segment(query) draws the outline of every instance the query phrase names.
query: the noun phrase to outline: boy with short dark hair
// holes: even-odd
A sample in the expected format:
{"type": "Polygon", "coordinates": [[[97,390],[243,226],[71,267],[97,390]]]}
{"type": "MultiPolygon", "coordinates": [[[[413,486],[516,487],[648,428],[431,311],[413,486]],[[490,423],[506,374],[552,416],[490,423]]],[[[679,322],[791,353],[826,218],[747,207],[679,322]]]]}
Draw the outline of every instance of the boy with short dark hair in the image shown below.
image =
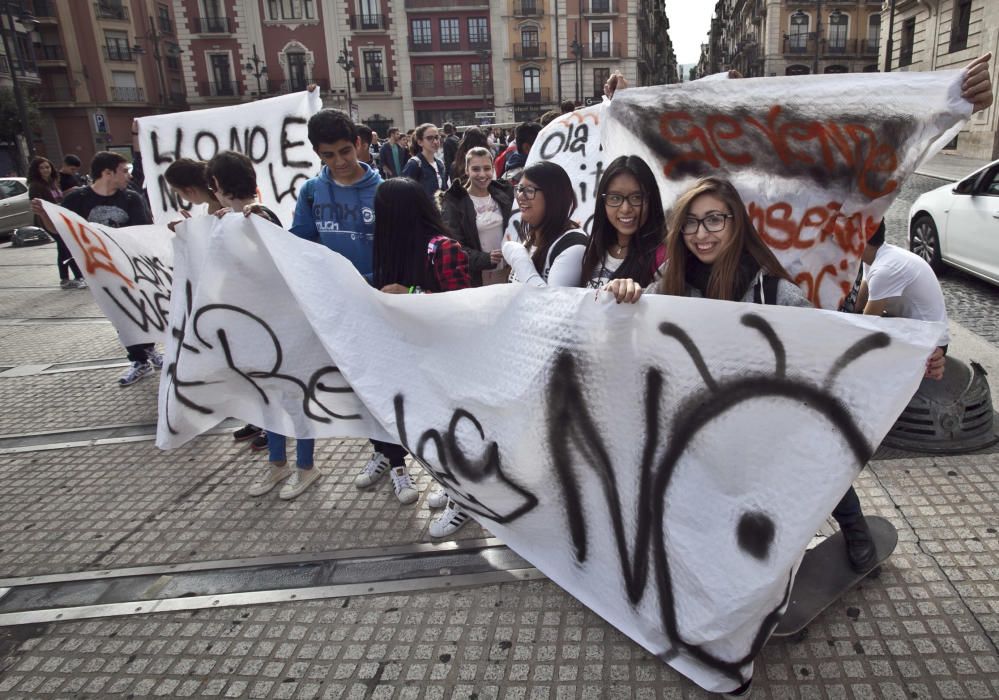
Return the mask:
{"type": "MultiPolygon", "coordinates": [[[[324,164],[319,175],[307,181],[299,192],[291,232],[310,241],[319,242],[347,258],[370,283],[373,276],[374,208],[375,191],[382,179],[375,169],[357,159],[360,140],[357,128],[348,115],[338,110],[324,109],[311,117],[308,123],[308,139],[324,164]]],[[[371,486],[390,471],[396,496],[402,504],[414,503],[419,495],[412,482],[405,464],[406,451],[402,446],[371,440],[375,453],[355,479],[355,485],[359,488],[371,486]]]]}

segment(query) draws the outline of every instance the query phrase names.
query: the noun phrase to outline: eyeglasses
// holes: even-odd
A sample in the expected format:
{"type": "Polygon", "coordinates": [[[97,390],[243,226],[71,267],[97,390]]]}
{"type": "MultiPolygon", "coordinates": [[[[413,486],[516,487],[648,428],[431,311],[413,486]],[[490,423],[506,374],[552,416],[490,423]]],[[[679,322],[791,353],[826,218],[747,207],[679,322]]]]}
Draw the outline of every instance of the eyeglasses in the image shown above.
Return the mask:
{"type": "Polygon", "coordinates": [[[424,139],[431,140],[435,140],[435,141],[440,139],[440,135],[428,135],[423,137],[424,139]]]}
{"type": "Polygon", "coordinates": [[[537,192],[542,191],[541,188],[536,187],[519,185],[514,189],[517,196],[529,201],[535,199],[537,192]]]}
{"type": "Polygon", "coordinates": [[[642,193],[633,193],[627,196],[614,193],[608,193],[602,195],[606,205],[615,208],[622,206],[625,200],[633,207],[641,207],[647,197],[642,193]]]}
{"type": "Polygon", "coordinates": [[[700,219],[693,216],[688,216],[683,223],[681,230],[684,235],[691,236],[696,234],[702,224],[706,231],[712,233],[717,233],[722,231],[725,227],[728,219],[734,218],[731,214],[712,213],[700,219]]]}

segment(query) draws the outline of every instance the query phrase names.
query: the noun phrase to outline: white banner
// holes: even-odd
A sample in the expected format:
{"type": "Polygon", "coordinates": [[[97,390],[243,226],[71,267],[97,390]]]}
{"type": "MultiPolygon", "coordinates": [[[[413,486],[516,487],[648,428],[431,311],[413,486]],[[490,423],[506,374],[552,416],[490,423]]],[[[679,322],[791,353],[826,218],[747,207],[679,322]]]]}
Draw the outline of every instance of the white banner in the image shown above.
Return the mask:
{"type": "Polygon", "coordinates": [[[170,448],[194,436],[201,414],[234,415],[290,435],[307,423],[301,414],[310,406],[341,413],[303,388],[313,368],[293,353],[315,351],[336,366],[318,375],[333,390],[351,388],[390,437],[406,447],[481,523],[548,576],[654,654],[709,690],[732,690],[751,674],[751,665],[785,606],[796,566],[805,547],[872,453],[921,381],[926,357],[941,337],[942,325],[812,310],[649,295],[635,305],[617,305],[609,295],[578,289],[504,285],[433,295],[388,295],[371,288],[346,259],[255,218],[192,219],[177,236],[177,289],[167,353],[170,369],[161,379],[159,446],[170,448]],[[207,368],[205,354],[225,359],[223,374],[207,368]],[[282,404],[287,417],[274,422],[273,405],[282,404]],[[299,382],[280,375],[298,369],[299,382]]]}
{"type": "Polygon", "coordinates": [[[282,221],[291,222],[298,191],[305,180],[319,173],[320,163],[307,138],[307,120],[323,106],[317,88],[314,92],[302,92],[236,105],[138,118],[140,146],[147,191],[155,223],[165,223],[178,219],[180,210],[193,208],[171,191],[163,176],[164,171],[175,160],[182,157],[208,161],[218,152],[233,150],[247,155],[254,163],[261,202],[275,212],[282,221]]]}
{"type": "Polygon", "coordinates": [[[154,225],[112,228],[86,221],[73,212],[47,202],[42,202],[46,212],[80,268],[100,309],[112,322],[124,345],[163,342],[168,323],[173,275],[172,234],[168,228],[154,225]]]}
{"type": "Polygon", "coordinates": [[[574,181],[579,205],[574,218],[589,230],[597,185],[606,165],[620,155],[640,155],[656,174],[665,209],[700,176],[719,175],[730,179],[742,195],[756,228],[813,303],[822,308],[837,308],[855,281],[864,244],[899,191],[902,181],[954,136],[970,114],[971,105],[960,97],[961,70],[920,73],[858,74],[697,81],[676,85],[620,90],[610,102],[566,114],[545,127],[532,148],[527,164],[546,159],[560,164],[574,181]]]}

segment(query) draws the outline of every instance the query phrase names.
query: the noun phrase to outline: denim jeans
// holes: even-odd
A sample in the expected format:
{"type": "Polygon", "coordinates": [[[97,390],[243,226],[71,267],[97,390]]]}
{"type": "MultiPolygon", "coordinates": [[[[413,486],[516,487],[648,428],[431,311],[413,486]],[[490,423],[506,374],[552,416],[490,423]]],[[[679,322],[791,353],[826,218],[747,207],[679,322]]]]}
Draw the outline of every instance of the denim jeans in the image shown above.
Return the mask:
{"type": "Polygon", "coordinates": [[[369,440],[375,451],[380,453],[389,459],[390,465],[394,467],[404,466],[407,452],[401,445],[373,440],[369,440]]]}
{"type": "MultiPolygon", "coordinates": [[[[296,462],[299,469],[312,469],[314,462],[315,439],[296,439],[296,462]]],[[[286,461],[286,437],[272,432],[266,431],[269,454],[269,461],[274,462],[286,461]]]]}

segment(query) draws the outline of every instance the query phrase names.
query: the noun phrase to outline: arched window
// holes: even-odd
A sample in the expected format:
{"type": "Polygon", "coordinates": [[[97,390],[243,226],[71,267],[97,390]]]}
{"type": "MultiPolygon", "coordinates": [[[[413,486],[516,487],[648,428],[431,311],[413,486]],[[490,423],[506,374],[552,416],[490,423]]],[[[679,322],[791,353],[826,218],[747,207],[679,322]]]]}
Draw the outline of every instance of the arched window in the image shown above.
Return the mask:
{"type": "Polygon", "coordinates": [[[799,11],[791,15],[790,20],[789,47],[790,52],[797,53],[804,53],[807,49],[807,44],[810,21],[810,17],[803,12],[799,11]]]}
{"type": "Polygon", "coordinates": [[[540,69],[535,67],[524,68],[522,73],[523,77],[523,81],[525,101],[541,101],[540,69]]]}
{"type": "Polygon", "coordinates": [[[806,75],[810,73],[809,67],[801,64],[796,64],[786,67],[785,74],[789,76],[806,75]]]}
{"type": "Polygon", "coordinates": [[[292,41],[284,46],[278,57],[285,76],[285,82],[282,86],[282,92],[294,92],[305,90],[306,86],[310,83],[315,60],[314,53],[310,51],[302,44],[296,41],[292,41]]]}
{"type": "Polygon", "coordinates": [[[824,69],[824,73],[829,74],[839,74],[848,72],[847,66],[837,64],[828,66],[824,69]]]}
{"type": "Polygon", "coordinates": [[[873,13],[869,16],[866,43],[866,48],[868,53],[878,53],[879,49],[881,25],[881,17],[879,13],[873,13]]]}
{"type": "Polygon", "coordinates": [[[849,16],[843,13],[838,10],[834,10],[830,15],[828,20],[829,24],[828,49],[832,52],[839,53],[846,52],[848,30],[849,16]]]}

